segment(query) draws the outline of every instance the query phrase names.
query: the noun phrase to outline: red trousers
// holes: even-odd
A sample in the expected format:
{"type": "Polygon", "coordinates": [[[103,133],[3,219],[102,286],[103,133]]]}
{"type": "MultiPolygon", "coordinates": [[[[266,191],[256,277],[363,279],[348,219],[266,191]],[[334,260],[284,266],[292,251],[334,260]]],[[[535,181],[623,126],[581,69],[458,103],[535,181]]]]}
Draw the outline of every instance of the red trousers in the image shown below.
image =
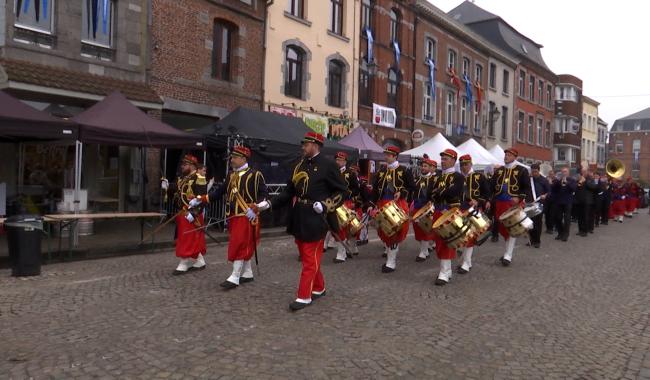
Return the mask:
{"type": "Polygon", "coordinates": [[[618,200],[613,200],[610,206],[610,209],[612,217],[623,216],[626,210],[626,200],[622,199],[616,199],[618,200]]]}
{"type": "MultiPolygon", "coordinates": [[[[380,228],[378,231],[378,235],[385,244],[389,246],[400,243],[405,240],[408,233],[409,226],[409,222],[405,222],[399,231],[391,236],[387,236],[380,228]]],[[[408,215],[408,206],[406,200],[399,198],[401,199],[394,203],[404,211],[404,213],[408,215]]],[[[390,200],[380,200],[377,205],[378,209],[380,209],[386,204],[390,202],[390,200]]]]}
{"type": "Polygon", "coordinates": [[[627,198],[626,196],[625,203],[626,211],[629,213],[633,212],[638,206],[639,202],[639,198],[633,197],[628,196],[627,198]]]}
{"type": "Polygon", "coordinates": [[[245,216],[237,216],[229,220],[229,233],[228,256],[228,261],[243,260],[250,260],[254,253],[255,247],[259,244],[260,238],[260,228],[259,219],[257,225],[253,226],[245,216]]]}
{"type": "MultiPolygon", "coordinates": [[[[176,216],[175,220],[177,228],[177,236],[175,253],[178,258],[191,258],[196,259],[200,253],[205,253],[207,248],[206,247],[205,236],[203,230],[194,230],[198,227],[194,224],[187,221],[184,214],[176,216]]],[[[197,215],[196,219],[203,225],[203,215],[197,215]]]]}
{"type": "Polygon", "coordinates": [[[497,199],[495,207],[495,216],[498,223],[499,232],[501,236],[505,239],[509,239],[508,229],[499,221],[499,217],[514,205],[510,200],[506,201],[498,200],[497,199]]]}
{"type": "Polygon", "coordinates": [[[320,269],[321,260],[323,252],[324,238],[318,241],[308,242],[304,242],[296,239],[295,242],[299,250],[302,266],[302,271],[300,276],[299,289],[298,287],[297,297],[303,299],[311,299],[312,292],[321,292],[325,290],[325,285],[324,278],[320,269]]]}
{"type": "MultiPolygon", "coordinates": [[[[437,234],[434,233],[434,241],[437,243],[435,248],[438,259],[443,260],[453,260],[456,256],[456,249],[448,247],[444,239],[437,234]]],[[[435,222],[442,216],[443,212],[436,210],[433,217],[435,222]]]]}

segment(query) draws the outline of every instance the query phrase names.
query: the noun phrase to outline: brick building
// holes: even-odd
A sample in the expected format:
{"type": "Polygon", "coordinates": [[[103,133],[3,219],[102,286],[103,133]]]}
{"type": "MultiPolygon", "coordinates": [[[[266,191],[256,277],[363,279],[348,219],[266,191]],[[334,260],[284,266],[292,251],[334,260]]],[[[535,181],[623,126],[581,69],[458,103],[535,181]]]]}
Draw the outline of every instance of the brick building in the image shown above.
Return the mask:
{"type": "Polygon", "coordinates": [[[415,125],[414,110],[422,104],[414,105],[413,101],[415,65],[416,61],[415,52],[415,13],[409,1],[395,0],[362,0],[361,13],[361,35],[359,65],[360,69],[358,118],[360,126],[364,127],[380,145],[393,144],[405,149],[411,148],[411,134],[415,125]],[[386,125],[391,124],[395,126],[379,126],[373,111],[373,104],[395,111],[396,120],[382,118],[386,125]]]}
{"type": "Polygon", "coordinates": [[[553,164],[556,168],[567,165],[575,169],[582,164],[582,156],[581,152],[582,144],[582,133],[584,125],[583,116],[582,85],[582,81],[578,78],[574,76],[566,74],[559,74],[558,81],[555,91],[555,103],[556,107],[555,112],[555,125],[553,141],[554,143],[553,151],[554,155],[553,160],[553,164]]]}
{"type": "Polygon", "coordinates": [[[640,180],[646,188],[650,183],[650,108],[648,108],[615,121],[609,133],[608,152],[608,159],[616,159],[621,160],[626,166],[625,177],[630,176],[637,180],[640,180]]]}
{"type": "MultiPolygon", "coordinates": [[[[443,132],[452,143],[459,144],[471,137],[484,145],[492,146],[497,137],[497,123],[502,109],[506,120],[511,120],[513,96],[500,96],[512,92],[512,85],[507,82],[505,90],[497,92],[503,82],[496,84],[496,67],[511,73],[516,64],[515,60],[480,37],[425,0],[417,0],[415,4],[416,14],[416,67],[414,99],[416,128],[423,130],[425,138],[433,136],[437,132],[443,132]],[[437,63],[433,74],[435,82],[435,98],[431,92],[431,67],[427,60],[437,63]],[[458,80],[454,85],[450,68],[452,68],[458,80]],[[467,97],[467,84],[470,88],[471,99],[467,97]],[[494,75],[493,83],[489,81],[490,75],[494,75]]],[[[505,147],[509,146],[509,124],[503,133],[499,133],[501,144],[505,147]]]]}
{"type": "Polygon", "coordinates": [[[198,0],[152,0],[152,11],[150,44],[152,53],[150,66],[149,81],[152,87],[163,99],[162,120],[181,129],[195,129],[209,124],[223,117],[240,105],[259,110],[262,106],[263,90],[264,32],[266,9],[266,0],[224,0],[220,1],[198,0]]]}
{"type": "Polygon", "coordinates": [[[552,157],[552,125],[554,118],[553,92],[557,78],[544,62],[541,52],[542,45],[521,34],[499,16],[490,13],[477,6],[473,2],[465,1],[448,13],[451,17],[464,24],[476,33],[501,49],[515,57],[519,62],[515,72],[515,95],[513,129],[513,147],[517,148],[520,153],[520,159],[528,163],[537,162],[551,163],[552,157]]]}

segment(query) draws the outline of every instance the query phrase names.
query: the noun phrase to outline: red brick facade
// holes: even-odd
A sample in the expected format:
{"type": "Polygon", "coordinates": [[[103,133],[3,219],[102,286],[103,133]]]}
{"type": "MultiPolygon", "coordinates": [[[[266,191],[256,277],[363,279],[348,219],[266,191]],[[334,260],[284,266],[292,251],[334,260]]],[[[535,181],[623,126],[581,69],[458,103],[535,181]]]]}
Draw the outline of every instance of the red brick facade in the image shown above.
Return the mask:
{"type": "MultiPolygon", "coordinates": [[[[620,128],[615,126],[609,134],[608,151],[608,159],[617,159],[623,162],[626,169],[624,177],[626,178],[630,176],[637,180],[641,180],[644,186],[650,186],[650,128],[638,131],[617,131],[613,130],[620,128]],[[639,140],[638,144],[640,148],[638,152],[638,165],[635,165],[634,140],[639,140]]],[[[646,125],[650,125],[650,122],[646,122],[646,125]]]]}
{"type": "Polygon", "coordinates": [[[221,117],[238,106],[260,109],[262,105],[263,68],[264,56],[263,41],[264,35],[265,1],[253,0],[250,6],[239,0],[223,0],[218,2],[203,0],[153,0],[152,5],[153,20],[151,27],[152,56],[150,82],[152,87],[165,99],[165,106],[167,110],[169,98],[179,101],[211,106],[221,110],[218,115],[213,111],[212,116],[221,117]],[[212,74],[213,64],[213,46],[217,46],[214,36],[215,23],[221,21],[234,28],[231,49],[231,61],[230,80],[215,79],[212,74]]]}
{"type": "MultiPolygon", "coordinates": [[[[403,149],[411,148],[411,132],[414,126],[413,115],[413,82],[415,58],[414,47],[415,38],[414,23],[415,15],[407,1],[387,0],[372,1],[373,5],[371,20],[371,28],[373,35],[374,62],[369,67],[371,81],[368,105],[359,104],[359,124],[367,128],[369,133],[379,144],[392,143],[399,145],[403,149]],[[390,68],[397,68],[399,73],[396,108],[398,119],[396,128],[381,127],[372,125],[372,103],[388,107],[388,73],[390,68]],[[399,67],[396,63],[395,55],[390,36],[390,15],[391,9],[395,10],[398,16],[398,39],[401,53],[399,67]]],[[[360,60],[366,60],[367,46],[368,41],[363,32],[360,47],[360,60]]]]}

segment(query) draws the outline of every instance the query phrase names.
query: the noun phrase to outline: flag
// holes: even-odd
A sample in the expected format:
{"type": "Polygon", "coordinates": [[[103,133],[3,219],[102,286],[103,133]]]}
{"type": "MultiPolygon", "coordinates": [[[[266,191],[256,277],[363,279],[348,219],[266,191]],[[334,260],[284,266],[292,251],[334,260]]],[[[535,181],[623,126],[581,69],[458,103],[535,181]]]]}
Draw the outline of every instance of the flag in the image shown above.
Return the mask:
{"type": "Polygon", "coordinates": [[[103,34],[106,35],[108,34],[107,28],[108,18],[108,14],[109,0],[103,0],[103,5],[102,22],[102,26],[103,34]]]}
{"type": "Polygon", "coordinates": [[[470,79],[467,75],[466,73],[462,75],[465,82],[465,85],[466,95],[469,105],[470,109],[472,107],[473,95],[471,90],[472,84],[470,79]]]}
{"type": "Polygon", "coordinates": [[[43,0],[43,15],[44,19],[47,19],[48,13],[48,0],[43,0]]]}
{"type": "Polygon", "coordinates": [[[372,63],[374,59],[373,54],[373,48],[374,40],[371,29],[370,28],[366,28],[365,32],[368,40],[367,55],[367,61],[368,63],[372,63]]]}
{"type": "Polygon", "coordinates": [[[435,67],[435,63],[432,59],[428,58],[427,57],[426,64],[428,65],[429,69],[429,79],[431,87],[431,93],[432,99],[436,100],[435,99],[435,72],[436,68],[435,67]]]}
{"type": "Polygon", "coordinates": [[[400,52],[399,43],[396,41],[392,41],[395,54],[395,58],[396,66],[399,67],[400,60],[400,56],[401,50],[400,52]]]}
{"type": "Polygon", "coordinates": [[[457,91],[457,98],[458,98],[460,90],[461,85],[458,76],[457,76],[453,67],[450,67],[448,71],[448,75],[450,76],[450,82],[456,87],[457,91]]]}
{"type": "Polygon", "coordinates": [[[477,96],[477,103],[480,110],[481,107],[483,90],[478,79],[477,79],[475,83],[475,85],[477,96]]]}

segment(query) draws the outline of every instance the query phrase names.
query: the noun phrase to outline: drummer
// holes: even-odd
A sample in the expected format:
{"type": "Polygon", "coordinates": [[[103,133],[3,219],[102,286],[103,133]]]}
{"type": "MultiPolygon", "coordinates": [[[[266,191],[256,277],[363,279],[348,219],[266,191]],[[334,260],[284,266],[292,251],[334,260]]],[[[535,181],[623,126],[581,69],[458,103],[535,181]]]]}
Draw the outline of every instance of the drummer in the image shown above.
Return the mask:
{"type": "MultiPolygon", "coordinates": [[[[442,172],[437,178],[434,187],[432,198],[435,207],[434,222],[440,218],[444,212],[451,208],[460,206],[460,201],[462,196],[464,180],[463,175],[455,171],[455,165],[457,157],[457,152],[451,149],[447,149],[440,153],[441,159],[442,172]]],[[[435,285],[441,286],[445,285],[450,281],[452,274],[451,260],[456,256],[456,249],[448,247],[445,241],[436,233],[434,237],[436,244],[436,252],[437,256],[440,260],[440,271],[438,277],[435,282],[435,285]]]]}
{"type": "MultiPolygon", "coordinates": [[[[472,157],[467,153],[459,158],[461,173],[465,177],[463,191],[463,195],[461,209],[466,209],[473,208],[483,212],[490,209],[491,190],[487,177],[481,173],[474,172],[472,166],[472,157]]],[[[476,240],[476,238],[472,238],[468,243],[464,249],[461,259],[462,263],[457,269],[457,274],[465,274],[469,272],[472,266],[472,256],[476,240]]]]}
{"type": "MultiPolygon", "coordinates": [[[[428,155],[424,155],[420,167],[421,174],[415,183],[415,188],[412,195],[413,201],[412,216],[425,207],[430,207],[430,201],[435,182],[435,177],[433,174],[437,168],[437,164],[434,160],[430,159],[428,155]]],[[[415,219],[413,222],[413,227],[415,239],[420,245],[420,251],[415,260],[417,262],[423,262],[428,258],[429,254],[430,242],[434,240],[435,235],[432,230],[428,231],[423,230],[415,219]]]]}
{"type": "MultiPolygon", "coordinates": [[[[341,177],[345,183],[348,190],[343,194],[344,206],[353,211],[355,210],[354,200],[359,196],[359,183],[356,174],[351,169],[346,167],[347,163],[348,155],[346,152],[340,151],[335,154],[335,161],[339,169],[341,177]]],[[[356,236],[349,233],[347,227],[340,227],[338,235],[337,248],[337,253],[333,263],[342,263],[346,261],[347,256],[351,254],[358,255],[358,250],[356,242],[356,236]],[[344,243],[347,239],[347,244],[344,243]]]]}
{"type": "MultiPolygon", "coordinates": [[[[528,170],[517,162],[518,151],[512,147],[505,150],[504,161],[505,165],[497,169],[491,180],[491,187],[494,192],[494,203],[496,220],[513,206],[521,206],[529,190],[530,184],[528,170]]],[[[506,250],[503,257],[500,259],[503,266],[509,266],[512,260],[513,252],[516,241],[516,237],[510,237],[508,231],[502,223],[499,223],[499,233],[503,236],[506,241],[506,250]]]]}
{"type": "MultiPolygon", "coordinates": [[[[374,215],[381,211],[382,207],[392,202],[398,207],[401,208],[404,214],[408,215],[408,198],[414,187],[414,183],[411,171],[404,166],[400,165],[397,159],[400,152],[400,148],[393,146],[387,146],[384,150],[384,156],[386,163],[374,176],[372,200],[376,206],[376,210],[371,206],[368,210],[369,214],[374,215]]],[[[399,231],[389,236],[385,234],[382,230],[378,230],[378,235],[387,248],[386,255],[387,259],[386,263],[382,266],[382,273],[390,273],[395,271],[397,254],[399,250],[399,244],[404,241],[408,232],[408,223],[405,221],[399,231]]]]}

